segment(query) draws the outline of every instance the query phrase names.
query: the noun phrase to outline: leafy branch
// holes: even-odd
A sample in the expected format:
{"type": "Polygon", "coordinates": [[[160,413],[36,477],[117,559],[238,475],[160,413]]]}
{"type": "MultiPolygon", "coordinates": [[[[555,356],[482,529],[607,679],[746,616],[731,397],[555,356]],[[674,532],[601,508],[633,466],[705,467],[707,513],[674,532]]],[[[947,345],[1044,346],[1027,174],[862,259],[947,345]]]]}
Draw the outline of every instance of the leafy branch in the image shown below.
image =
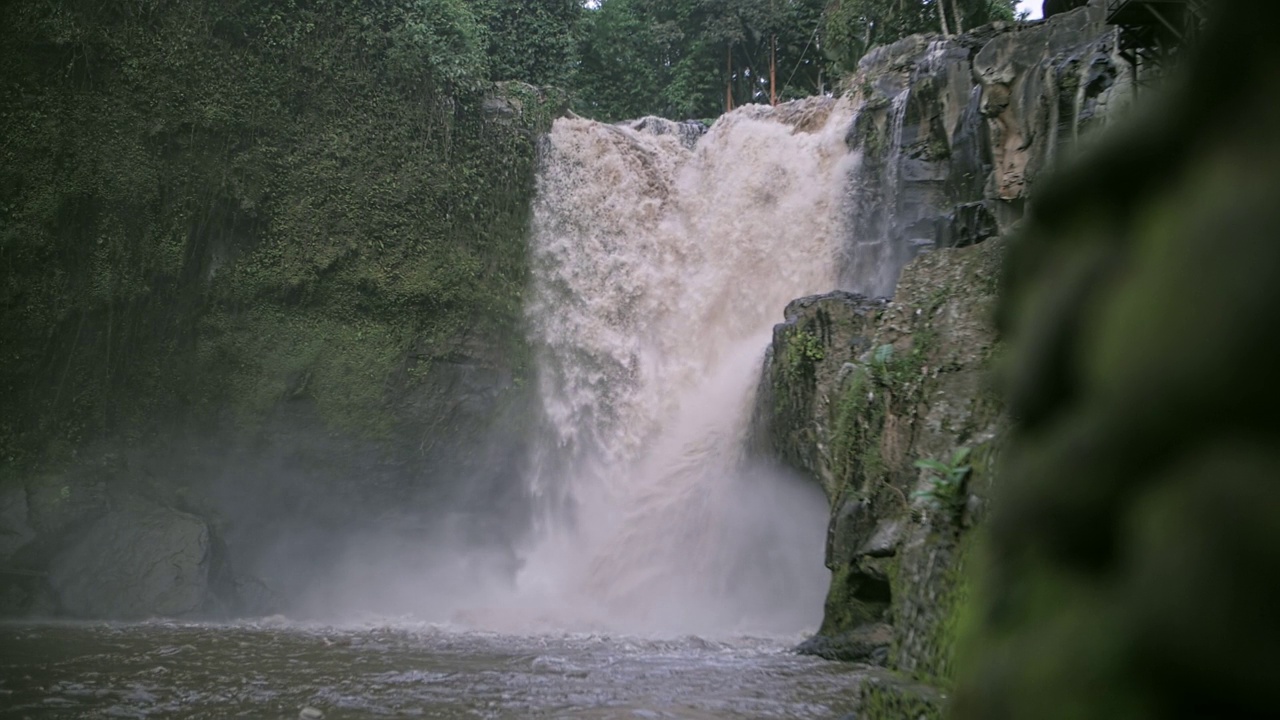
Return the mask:
{"type": "Polygon", "coordinates": [[[954,452],[948,462],[932,459],[919,459],[914,465],[928,473],[927,488],[913,492],[912,497],[921,500],[928,507],[936,511],[957,511],[964,505],[964,484],[972,468],[966,462],[971,452],[969,447],[959,447],[954,452]]]}

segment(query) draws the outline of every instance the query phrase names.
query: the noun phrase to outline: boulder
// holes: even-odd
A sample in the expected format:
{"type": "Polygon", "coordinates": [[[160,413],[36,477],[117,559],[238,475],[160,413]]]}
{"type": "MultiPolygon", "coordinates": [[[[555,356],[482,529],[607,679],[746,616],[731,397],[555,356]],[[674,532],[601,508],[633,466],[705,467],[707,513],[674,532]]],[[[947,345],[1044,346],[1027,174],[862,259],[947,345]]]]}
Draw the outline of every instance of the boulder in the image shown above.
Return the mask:
{"type": "Polygon", "coordinates": [[[173,617],[192,614],[203,609],[208,598],[211,559],[211,532],[204,521],[192,515],[141,500],[130,500],[98,519],[54,557],[49,568],[49,581],[61,610],[74,617],[131,619],[155,616],[173,617]]]}
{"type": "Polygon", "coordinates": [[[860,626],[854,630],[834,637],[817,635],[800,644],[795,650],[798,654],[814,656],[829,660],[864,663],[878,665],[886,664],[893,637],[892,627],[881,623],[860,626]]]}
{"type": "Polygon", "coordinates": [[[2,571],[16,552],[35,538],[35,532],[28,522],[27,494],[24,488],[19,486],[0,487],[0,571],[2,571]]]}

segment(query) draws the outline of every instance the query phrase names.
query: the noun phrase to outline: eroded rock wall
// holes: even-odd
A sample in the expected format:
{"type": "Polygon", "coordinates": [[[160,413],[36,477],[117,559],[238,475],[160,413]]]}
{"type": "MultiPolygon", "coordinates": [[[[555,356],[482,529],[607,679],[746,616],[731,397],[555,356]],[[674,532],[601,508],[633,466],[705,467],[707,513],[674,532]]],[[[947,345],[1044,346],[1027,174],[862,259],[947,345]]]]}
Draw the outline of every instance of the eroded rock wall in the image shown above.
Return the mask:
{"type": "Polygon", "coordinates": [[[1037,23],[993,24],[956,37],[912,36],[869,52],[845,87],[859,105],[858,118],[847,140],[861,156],[850,190],[850,241],[841,272],[841,287],[874,297],[891,295],[902,267],[919,252],[936,247],[961,247],[1008,231],[1022,216],[1035,184],[1063,148],[1074,145],[1085,133],[1101,125],[1133,96],[1132,68],[1118,55],[1115,32],[1105,25],[1105,6],[1096,2],[1037,23]]]}
{"type": "Polygon", "coordinates": [[[938,716],[955,673],[954,650],[968,587],[965,577],[979,524],[988,511],[1008,421],[991,372],[1001,352],[994,316],[1008,235],[1019,226],[1049,168],[1071,147],[1114,118],[1132,95],[1132,71],[1120,57],[1101,2],[1094,2],[1039,23],[991,25],[955,38],[912,37],[869,53],[848,86],[861,107],[848,141],[861,155],[851,191],[851,240],[841,285],[862,294],[839,293],[794,301],[776,331],[760,394],[761,435],[774,454],[820,481],[831,505],[826,562],[833,575],[821,631],[800,649],[822,656],[884,665],[893,670],[864,684],[864,710],[868,717],[938,716]]]}

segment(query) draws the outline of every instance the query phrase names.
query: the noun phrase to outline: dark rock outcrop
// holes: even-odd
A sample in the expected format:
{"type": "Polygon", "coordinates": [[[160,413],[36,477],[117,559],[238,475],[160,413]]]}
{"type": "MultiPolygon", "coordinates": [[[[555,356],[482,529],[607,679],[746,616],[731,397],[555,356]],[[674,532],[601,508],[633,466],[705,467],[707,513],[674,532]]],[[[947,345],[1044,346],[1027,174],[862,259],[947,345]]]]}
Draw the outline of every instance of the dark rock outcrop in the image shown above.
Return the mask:
{"type": "Polygon", "coordinates": [[[1108,113],[1131,97],[1133,81],[1130,65],[1118,56],[1115,33],[1105,25],[1105,6],[1099,0],[1041,23],[990,25],[956,37],[912,36],[869,52],[846,87],[860,108],[848,142],[861,155],[850,192],[850,249],[840,277],[842,286],[874,297],[891,295],[902,267],[919,252],[935,247],[962,246],[1009,230],[1022,216],[1034,184],[1063,148],[1074,144],[1082,133],[1106,122],[1108,113]]]}
{"type": "Polygon", "coordinates": [[[657,136],[672,135],[676,137],[684,147],[692,149],[708,129],[706,125],[697,120],[674,121],[652,116],[650,116],[628,123],[633,130],[657,136]]]}
{"type": "Polygon", "coordinates": [[[766,358],[766,371],[758,393],[758,403],[763,412],[757,412],[757,441],[785,462],[818,479],[829,499],[838,494],[840,482],[834,473],[829,458],[832,429],[824,414],[826,399],[823,394],[836,384],[843,370],[841,362],[825,362],[826,358],[857,357],[870,348],[873,325],[885,303],[846,292],[837,292],[793,300],[784,311],[786,322],[775,326],[771,345],[766,358]]]}
{"type": "Polygon", "coordinates": [[[997,344],[992,319],[1004,241],[995,239],[970,247],[929,252],[908,264],[893,302],[872,302],[842,293],[803,299],[788,307],[788,322],[778,326],[766,366],[759,411],[760,434],[777,456],[821,481],[832,506],[825,560],[833,575],[819,638],[798,648],[803,652],[868,662],[876,654],[863,635],[891,626],[886,662],[894,669],[939,683],[950,676],[955,607],[964,592],[960,574],[971,543],[971,531],[986,508],[1002,408],[986,377],[997,344]],[[955,472],[948,478],[918,460],[950,465],[955,472]]]}
{"type": "Polygon", "coordinates": [[[195,516],[142,501],[133,501],[112,510],[85,529],[82,535],[55,556],[49,566],[49,581],[61,610],[75,618],[140,618],[152,616],[174,617],[192,614],[203,609],[208,599],[212,557],[210,531],[206,523],[195,516]]]}

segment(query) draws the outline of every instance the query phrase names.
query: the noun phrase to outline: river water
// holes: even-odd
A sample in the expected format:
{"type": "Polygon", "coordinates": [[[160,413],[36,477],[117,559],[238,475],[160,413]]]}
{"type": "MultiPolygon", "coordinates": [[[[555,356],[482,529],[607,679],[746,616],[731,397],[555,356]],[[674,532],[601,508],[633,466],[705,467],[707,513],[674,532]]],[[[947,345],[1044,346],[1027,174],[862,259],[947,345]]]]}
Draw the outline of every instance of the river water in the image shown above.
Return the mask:
{"type": "Polygon", "coordinates": [[[0,624],[0,718],[298,718],[309,707],[328,719],[389,718],[841,718],[851,713],[862,669],[790,653],[794,640],[748,638],[709,640],[693,636],[665,640],[591,634],[505,635],[423,625],[346,628],[288,623],[216,625],[155,622],[140,624],[0,624]]]}

